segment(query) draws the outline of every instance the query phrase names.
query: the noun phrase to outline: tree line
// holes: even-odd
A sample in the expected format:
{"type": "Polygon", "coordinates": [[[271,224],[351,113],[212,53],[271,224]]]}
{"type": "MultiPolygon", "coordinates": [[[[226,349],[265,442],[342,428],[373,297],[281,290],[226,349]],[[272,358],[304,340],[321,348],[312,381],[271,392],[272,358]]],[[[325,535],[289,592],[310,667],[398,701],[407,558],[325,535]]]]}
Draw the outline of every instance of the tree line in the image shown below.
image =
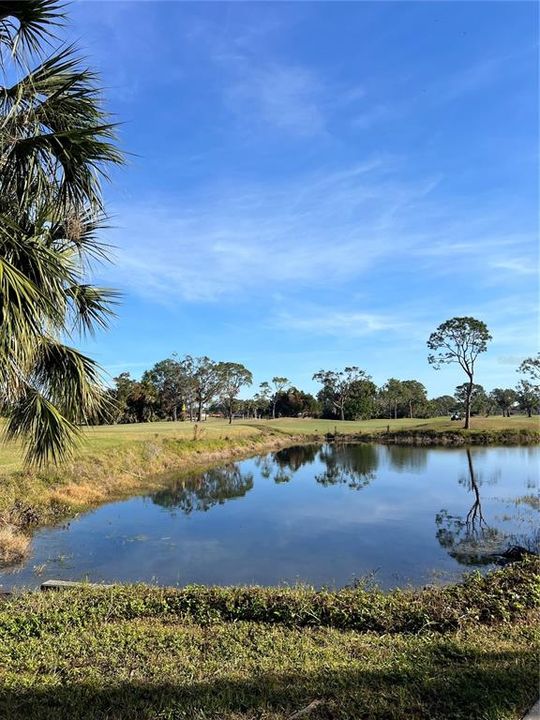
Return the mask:
{"type": "MultiPolygon", "coordinates": [[[[286,376],[276,376],[260,384],[249,398],[239,398],[240,393],[253,385],[253,374],[241,363],[216,361],[206,356],[200,357],[174,355],[157,363],[137,380],[126,371],[114,379],[114,386],[107,390],[108,402],[97,422],[130,423],[164,420],[177,421],[202,421],[208,414],[227,418],[231,424],[235,417],[254,419],[285,417],[307,417],[340,420],[418,418],[438,417],[456,413],[465,414],[469,387],[468,382],[457,386],[453,394],[429,398],[425,387],[419,380],[390,378],[378,387],[367,372],[353,365],[342,370],[320,370],[312,377],[322,386],[316,395],[295,387],[286,376]]],[[[480,384],[474,383],[470,395],[470,416],[501,414],[508,416],[513,412],[536,413],[540,406],[540,360],[530,357],[517,368],[522,377],[514,388],[496,388],[487,392],[480,384]]]]}

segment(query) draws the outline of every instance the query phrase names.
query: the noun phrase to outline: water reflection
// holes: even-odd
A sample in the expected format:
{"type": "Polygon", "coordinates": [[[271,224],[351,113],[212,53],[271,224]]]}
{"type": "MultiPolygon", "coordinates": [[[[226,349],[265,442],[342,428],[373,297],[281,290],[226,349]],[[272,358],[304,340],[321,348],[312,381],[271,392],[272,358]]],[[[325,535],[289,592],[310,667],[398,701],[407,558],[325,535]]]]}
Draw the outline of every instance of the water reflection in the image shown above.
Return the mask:
{"type": "Polygon", "coordinates": [[[178,509],[188,515],[195,511],[201,511],[205,512],[216,505],[224,504],[228,500],[245,496],[253,487],[254,483],[253,474],[243,472],[238,464],[231,464],[208,471],[198,478],[187,479],[152,495],[152,500],[155,504],[172,509],[178,509]]]}
{"type": "Polygon", "coordinates": [[[428,453],[427,448],[422,447],[389,445],[386,449],[390,464],[394,468],[401,471],[406,470],[414,471],[418,472],[423,470],[427,464],[428,453]]]}
{"type": "Polygon", "coordinates": [[[345,484],[352,489],[360,489],[365,487],[375,479],[379,461],[378,447],[371,445],[328,445],[320,449],[319,458],[324,463],[324,472],[315,474],[315,481],[324,486],[345,484]]]}
{"type": "Polygon", "coordinates": [[[320,446],[314,444],[308,445],[294,446],[282,449],[272,454],[272,461],[282,469],[287,469],[292,471],[293,473],[299,470],[304,465],[313,463],[319,452],[320,446]]]}
{"type": "Polygon", "coordinates": [[[305,445],[301,446],[292,446],[255,459],[255,463],[262,477],[266,479],[272,479],[276,484],[280,484],[290,482],[294,474],[304,465],[312,464],[316,458],[320,448],[318,445],[305,445]]]}
{"type": "MultiPolygon", "coordinates": [[[[435,519],[437,529],[436,536],[438,541],[456,561],[464,565],[485,565],[492,564],[496,558],[513,546],[519,546],[536,551],[538,544],[538,533],[509,533],[494,524],[497,520],[488,523],[484,515],[480,489],[485,479],[476,473],[471,450],[466,448],[467,468],[467,475],[458,478],[458,483],[464,486],[472,496],[472,503],[466,515],[453,515],[444,509],[437,513],[435,519]]],[[[500,477],[500,469],[494,469],[486,480],[487,484],[495,485],[500,477]]],[[[502,523],[503,519],[499,518],[497,522],[502,523]]]]}
{"type": "Polygon", "coordinates": [[[189,478],[179,478],[149,498],[137,497],[103,506],[77,518],[64,527],[42,529],[34,533],[31,558],[13,575],[0,571],[0,585],[35,585],[49,578],[111,582],[151,581],[166,584],[196,582],[210,584],[305,582],[320,586],[344,586],[377,570],[377,582],[385,587],[432,582],[434,578],[457,579],[466,565],[488,566],[497,560],[493,555],[512,544],[533,547],[538,523],[538,501],[534,490],[540,452],[536,449],[509,448],[467,449],[394,447],[366,445],[309,445],[290,448],[229,464],[189,478]]]}

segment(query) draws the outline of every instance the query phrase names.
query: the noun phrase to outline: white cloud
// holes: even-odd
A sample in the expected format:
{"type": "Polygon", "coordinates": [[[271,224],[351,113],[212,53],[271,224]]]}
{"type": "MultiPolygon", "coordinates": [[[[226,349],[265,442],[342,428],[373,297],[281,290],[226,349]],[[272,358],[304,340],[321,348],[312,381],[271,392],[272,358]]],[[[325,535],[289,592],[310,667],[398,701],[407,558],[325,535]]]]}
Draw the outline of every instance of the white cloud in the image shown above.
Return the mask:
{"type": "Polygon", "coordinates": [[[337,288],[381,271],[385,277],[392,267],[399,267],[400,276],[415,270],[415,284],[428,277],[463,276],[475,279],[475,283],[507,285],[520,274],[526,275],[535,263],[526,259],[531,247],[531,235],[503,233],[500,215],[476,214],[473,208],[458,209],[435,201],[438,180],[398,181],[395,162],[376,157],[364,163],[330,172],[311,174],[278,183],[214,185],[183,196],[116,207],[112,212],[124,226],[111,232],[107,239],[118,248],[116,264],[105,270],[111,282],[164,303],[230,300],[243,303],[255,296],[270,298],[280,293],[287,297],[293,292],[337,288]]]}
{"type": "Polygon", "coordinates": [[[272,126],[295,135],[306,136],[317,135],[325,131],[326,120],[323,108],[323,89],[316,76],[305,68],[274,63],[256,66],[241,58],[236,58],[240,66],[239,77],[225,89],[226,98],[230,108],[244,120],[251,120],[255,117],[272,126]]]}
{"type": "Polygon", "coordinates": [[[495,269],[501,270],[507,273],[521,275],[536,275],[538,272],[538,258],[518,257],[513,258],[495,259],[489,264],[495,269]]]}
{"type": "Polygon", "coordinates": [[[127,224],[111,233],[108,239],[117,247],[117,263],[109,269],[114,281],[141,293],[169,302],[173,298],[196,301],[225,298],[242,299],[255,293],[265,294],[301,288],[328,287],[361,275],[382,259],[407,252],[419,239],[406,228],[408,208],[418,204],[430,191],[431,185],[423,183],[400,184],[387,178],[388,165],[376,160],[332,173],[313,175],[274,185],[208,189],[183,206],[161,201],[114,208],[114,214],[127,224]]]}
{"type": "Polygon", "coordinates": [[[333,335],[341,337],[361,337],[375,333],[401,331],[409,327],[408,323],[397,318],[382,314],[357,311],[348,311],[321,308],[317,309],[305,310],[299,313],[282,312],[276,317],[275,324],[280,327],[304,332],[314,335],[333,335]]]}

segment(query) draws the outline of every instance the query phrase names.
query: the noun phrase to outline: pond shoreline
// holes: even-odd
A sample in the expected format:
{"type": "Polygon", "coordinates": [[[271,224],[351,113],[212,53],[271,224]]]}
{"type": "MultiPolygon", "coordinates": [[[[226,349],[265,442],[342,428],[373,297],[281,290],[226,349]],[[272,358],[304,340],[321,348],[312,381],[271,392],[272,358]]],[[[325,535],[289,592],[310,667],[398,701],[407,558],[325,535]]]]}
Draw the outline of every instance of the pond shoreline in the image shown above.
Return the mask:
{"type": "Polygon", "coordinates": [[[536,431],[520,429],[484,431],[457,429],[455,431],[419,430],[384,431],[376,433],[330,434],[324,436],[326,440],[345,442],[360,442],[425,447],[456,447],[479,446],[492,447],[503,446],[507,447],[518,446],[532,446],[540,444],[540,433],[536,431]]]}
{"type": "Polygon", "coordinates": [[[0,486],[0,567],[23,561],[28,553],[32,531],[69,519],[107,503],[166,487],[172,473],[180,477],[259,454],[275,451],[299,444],[330,443],[371,443],[420,447],[521,446],[538,445],[540,435],[536,430],[518,429],[480,431],[414,430],[343,433],[306,433],[292,434],[254,424],[255,434],[243,437],[208,439],[195,433],[193,440],[162,438],[135,442],[106,451],[99,455],[84,456],[58,467],[38,472],[19,471],[5,475],[0,486]]]}

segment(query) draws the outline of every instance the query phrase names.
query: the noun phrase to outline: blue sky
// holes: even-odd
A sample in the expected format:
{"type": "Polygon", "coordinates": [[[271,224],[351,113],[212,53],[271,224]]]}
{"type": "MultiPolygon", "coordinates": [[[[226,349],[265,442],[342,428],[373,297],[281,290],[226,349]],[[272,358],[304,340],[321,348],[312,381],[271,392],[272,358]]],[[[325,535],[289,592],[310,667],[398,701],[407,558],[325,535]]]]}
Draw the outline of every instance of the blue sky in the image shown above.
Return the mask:
{"type": "Polygon", "coordinates": [[[83,346],[113,375],[127,369],[134,375],[175,351],[242,362],[253,371],[257,383],[276,374],[288,376],[298,386],[313,390],[314,371],[358,364],[382,384],[389,376],[421,379],[432,395],[451,391],[462,378],[455,369],[433,370],[426,362],[426,337],[440,322],[455,315],[473,315],[486,321],[495,339],[478,366],[478,381],[488,387],[516,384],[515,366],[537,346],[538,126],[538,8],[534,3],[444,2],[271,3],[79,2],[71,6],[70,38],[77,38],[88,60],[102,72],[109,108],[121,123],[121,145],[131,154],[126,167],[114,172],[105,195],[114,226],[103,238],[115,245],[115,263],[98,269],[97,280],[120,289],[125,296],[110,330],[83,346]]]}

